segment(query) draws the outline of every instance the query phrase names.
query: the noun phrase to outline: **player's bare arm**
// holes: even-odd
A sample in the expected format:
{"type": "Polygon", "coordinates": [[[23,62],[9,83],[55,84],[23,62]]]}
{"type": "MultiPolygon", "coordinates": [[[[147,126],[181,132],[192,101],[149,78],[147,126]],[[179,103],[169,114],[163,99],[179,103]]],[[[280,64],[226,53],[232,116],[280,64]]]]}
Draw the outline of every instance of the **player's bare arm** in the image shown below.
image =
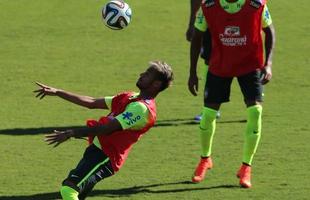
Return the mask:
{"type": "Polygon", "coordinates": [[[262,83],[265,84],[269,82],[271,80],[272,76],[272,61],[273,51],[275,44],[275,30],[273,24],[272,24],[264,28],[263,29],[263,30],[265,34],[265,66],[262,72],[263,72],[262,77],[262,83]]]}
{"type": "Polygon", "coordinates": [[[96,127],[87,127],[75,129],[70,129],[62,131],[58,131],[56,130],[52,133],[45,136],[45,140],[48,144],[49,145],[54,145],[54,147],[56,147],[60,144],[66,141],[72,137],[76,138],[80,138],[85,137],[92,135],[92,136],[103,135],[108,135],[113,133],[114,132],[121,131],[122,127],[118,120],[114,119],[115,120],[111,120],[108,124],[95,126],[96,127]]]}
{"type": "Polygon", "coordinates": [[[189,22],[188,27],[186,33],[186,37],[187,41],[191,41],[194,30],[194,26],[195,16],[201,4],[201,0],[190,0],[190,11],[189,22]]]}
{"type": "Polygon", "coordinates": [[[91,109],[108,109],[104,98],[96,98],[88,96],[81,95],[75,94],[71,92],[56,88],[37,82],[36,83],[38,87],[39,85],[39,89],[34,91],[35,94],[36,92],[36,97],[40,99],[42,99],[46,96],[57,96],[72,103],[91,109]]]}
{"type": "Polygon", "coordinates": [[[188,81],[188,88],[191,93],[195,96],[197,96],[198,88],[197,66],[197,62],[200,54],[200,50],[202,45],[203,32],[202,32],[195,28],[194,31],[191,43],[190,52],[190,75],[188,81]]]}

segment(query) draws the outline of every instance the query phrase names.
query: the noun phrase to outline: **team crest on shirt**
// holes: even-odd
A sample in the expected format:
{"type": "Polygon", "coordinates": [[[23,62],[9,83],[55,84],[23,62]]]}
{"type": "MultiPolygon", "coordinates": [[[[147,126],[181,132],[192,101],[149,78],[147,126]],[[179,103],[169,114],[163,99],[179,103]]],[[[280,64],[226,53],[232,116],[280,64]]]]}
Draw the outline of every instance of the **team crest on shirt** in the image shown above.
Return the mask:
{"type": "Polygon", "coordinates": [[[219,34],[219,38],[222,43],[222,45],[227,46],[242,46],[246,45],[247,39],[246,35],[242,36],[241,32],[240,27],[236,26],[226,26],[223,31],[223,33],[219,34]]]}

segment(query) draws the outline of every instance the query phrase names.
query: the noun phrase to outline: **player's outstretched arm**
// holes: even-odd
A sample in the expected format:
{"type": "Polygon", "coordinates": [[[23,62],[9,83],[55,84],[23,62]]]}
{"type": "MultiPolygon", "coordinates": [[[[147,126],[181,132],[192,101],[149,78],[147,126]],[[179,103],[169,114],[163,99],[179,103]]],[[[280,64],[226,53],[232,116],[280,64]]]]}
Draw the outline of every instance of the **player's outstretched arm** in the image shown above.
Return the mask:
{"type": "Polygon", "coordinates": [[[54,147],[56,147],[60,144],[66,141],[72,137],[77,138],[85,137],[91,135],[95,136],[98,135],[108,135],[113,133],[114,132],[122,130],[122,127],[118,120],[115,119],[104,125],[101,125],[93,127],[88,127],[75,129],[71,129],[63,131],[58,131],[56,130],[52,133],[45,136],[45,140],[48,144],[49,145],[54,145],[54,147]]]}
{"type": "Polygon", "coordinates": [[[104,98],[97,98],[75,94],[71,92],[65,91],[61,89],[56,88],[37,82],[36,81],[36,85],[40,88],[34,91],[35,94],[36,92],[36,97],[40,99],[42,99],[46,96],[57,96],[72,103],[91,109],[99,108],[100,109],[108,109],[104,98]]]}

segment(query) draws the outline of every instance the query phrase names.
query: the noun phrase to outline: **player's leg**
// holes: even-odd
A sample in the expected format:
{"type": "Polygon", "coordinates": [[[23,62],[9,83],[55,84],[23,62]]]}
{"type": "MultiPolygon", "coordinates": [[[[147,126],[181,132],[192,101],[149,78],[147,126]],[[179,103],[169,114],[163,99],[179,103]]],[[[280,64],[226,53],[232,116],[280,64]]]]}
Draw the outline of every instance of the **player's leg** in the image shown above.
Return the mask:
{"type": "Polygon", "coordinates": [[[86,188],[80,193],[79,194],[78,196],[79,200],[85,200],[88,195],[89,193],[90,195],[90,193],[93,189],[95,185],[93,184],[91,185],[90,185],[86,188]]]}
{"type": "Polygon", "coordinates": [[[86,195],[91,191],[95,184],[101,180],[114,174],[111,164],[108,157],[103,153],[101,149],[100,149],[94,145],[90,145],[86,150],[81,160],[78,164],[76,168],[71,171],[68,176],[63,182],[61,190],[61,194],[64,200],[72,200],[85,199],[86,195]]]}
{"type": "Polygon", "coordinates": [[[244,96],[244,100],[247,106],[247,120],[246,129],[244,137],[245,140],[243,148],[243,153],[242,164],[237,175],[240,179],[240,186],[247,188],[251,187],[251,167],[254,155],[255,155],[261,136],[262,118],[262,95],[263,87],[260,80],[260,74],[259,70],[254,72],[250,73],[240,77],[238,77],[238,81],[244,96]]]}
{"type": "MultiPolygon", "coordinates": [[[[204,70],[202,70],[203,72],[202,80],[203,80],[205,86],[205,84],[207,79],[208,65],[206,64],[204,64],[204,70]]],[[[200,113],[194,117],[194,119],[196,122],[200,122],[202,118],[202,114],[204,114],[202,112],[200,113]]]]}
{"type": "MultiPolygon", "coordinates": [[[[205,70],[203,70],[203,79],[202,79],[204,82],[204,86],[206,83],[207,79],[207,75],[209,66],[205,63],[205,70]]],[[[201,113],[195,116],[194,119],[195,121],[200,122],[202,118],[203,112],[201,112],[201,113]]],[[[220,111],[218,110],[216,114],[216,118],[219,119],[220,117],[220,111]]]]}
{"type": "Polygon", "coordinates": [[[202,113],[202,118],[200,122],[200,138],[202,150],[201,157],[200,161],[195,170],[194,175],[191,181],[197,183],[203,180],[208,169],[212,168],[213,165],[211,157],[213,139],[216,127],[216,119],[217,113],[220,107],[221,103],[229,101],[230,90],[230,86],[233,78],[224,78],[216,76],[209,72],[208,72],[207,76],[207,80],[205,86],[204,107],[202,113]]]}

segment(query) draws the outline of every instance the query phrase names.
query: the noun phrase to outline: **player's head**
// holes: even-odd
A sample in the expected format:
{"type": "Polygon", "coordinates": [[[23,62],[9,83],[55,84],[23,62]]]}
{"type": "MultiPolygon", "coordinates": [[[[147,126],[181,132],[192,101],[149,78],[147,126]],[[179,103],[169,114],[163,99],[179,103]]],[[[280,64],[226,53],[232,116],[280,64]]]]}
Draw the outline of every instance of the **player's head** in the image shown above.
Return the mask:
{"type": "Polygon", "coordinates": [[[173,80],[173,73],[171,67],[166,63],[162,61],[151,61],[148,68],[145,72],[141,73],[139,78],[136,84],[139,89],[142,90],[148,90],[153,91],[158,93],[164,90],[170,86],[173,80]]]}

